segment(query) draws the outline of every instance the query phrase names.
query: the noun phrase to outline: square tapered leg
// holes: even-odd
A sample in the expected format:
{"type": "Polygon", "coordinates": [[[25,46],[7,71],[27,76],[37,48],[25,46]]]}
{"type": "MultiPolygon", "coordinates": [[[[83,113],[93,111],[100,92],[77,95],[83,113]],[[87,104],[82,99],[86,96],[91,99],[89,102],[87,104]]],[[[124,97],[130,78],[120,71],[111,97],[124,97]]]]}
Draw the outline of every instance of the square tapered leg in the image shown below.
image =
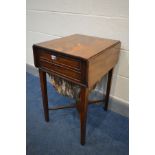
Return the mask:
{"type": "Polygon", "coordinates": [[[113,67],[108,73],[108,77],[107,86],[105,98],[105,103],[104,110],[107,111],[108,107],[109,97],[111,86],[112,77],[113,71],[113,67]]]}
{"type": "Polygon", "coordinates": [[[43,105],[44,111],[45,121],[49,122],[47,121],[49,121],[49,117],[48,104],[47,88],[46,77],[46,72],[44,72],[40,70],[39,69],[40,82],[42,95],[43,105]]]}
{"type": "Polygon", "coordinates": [[[85,144],[86,130],[87,113],[88,103],[88,89],[86,88],[81,88],[80,101],[80,128],[81,132],[80,130],[81,134],[81,145],[84,145],[85,144]]]}

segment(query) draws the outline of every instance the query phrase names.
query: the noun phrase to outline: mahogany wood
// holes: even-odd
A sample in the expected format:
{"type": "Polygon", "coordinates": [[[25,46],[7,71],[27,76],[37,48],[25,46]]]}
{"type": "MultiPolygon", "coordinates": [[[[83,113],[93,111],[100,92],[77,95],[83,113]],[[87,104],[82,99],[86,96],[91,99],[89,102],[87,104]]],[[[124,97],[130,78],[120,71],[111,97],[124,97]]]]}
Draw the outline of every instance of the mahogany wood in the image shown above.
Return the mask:
{"type": "Polygon", "coordinates": [[[46,79],[46,72],[44,72],[41,70],[39,70],[40,82],[42,95],[43,103],[44,112],[45,120],[46,121],[48,122],[49,121],[49,117],[48,104],[47,88],[46,79]]]}
{"type": "Polygon", "coordinates": [[[76,81],[81,82],[81,73],[79,72],[68,68],[57,64],[54,64],[48,61],[42,61],[41,59],[40,63],[40,67],[46,69],[50,70],[57,73],[58,74],[59,74],[68,78],[73,79],[76,81]]]}
{"type": "Polygon", "coordinates": [[[80,70],[81,68],[81,61],[73,58],[63,56],[56,54],[53,53],[53,55],[49,53],[46,53],[45,50],[40,49],[39,58],[41,60],[45,60],[52,63],[57,64],[61,64],[59,65],[65,66],[69,68],[71,68],[75,70],[80,70]],[[55,56],[55,60],[54,57],[52,60],[52,56],[55,56]]]}
{"type": "Polygon", "coordinates": [[[104,75],[108,73],[108,78],[106,94],[105,98],[105,105],[104,107],[107,111],[108,106],[112,75],[112,71],[114,67],[118,60],[121,45],[120,41],[89,36],[76,34],[69,36],[37,44],[33,45],[34,63],[37,68],[39,68],[40,81],[42,93],[45,120],[49,122],[49,115],[48,110],[54,110],[59,109],[76,107],[79,112],[80,116],[81,145],[85,145],[86,128],[87,112],[88,104],[103,102],[104,100],[88,101],[88,93],[93,87],[104,75]],[[46,72],[53,75],[60,77],[73,83],[78,84],[81,88],[80,97],[80,101],[78,101],[76,105],[71,105],[52,107],[48,108],[48,101],[46,83],[46,72]]]}
{"type": "Polygon", "coordinates": [[[102,52],[96,56],[95,56],[88,60],[89,62],[88,78],[89,77],[88,83],[88,87],[91,88],[92,88],[97,81],[101,81],[100,80],[103,76],[104,75],[107,73],[108,73],[109,70],[114,67],[118,60],[119,53],[120,49],[120,43],[116,44],[118,45],[113,46],[113,48],[110,48],[108,49],[103,52],[102,52]]]}
{"type": "Polygon", "coordinates": [[[81,137],[80,141],[83,146],[85,144],[86,130],[87,113],[88,105],[88,88],[81,88],[80,99],[80,123],[81,137]]]}
{"type": "Polygon", "coordinates": [[[106,112],[108,108],[109,97],[111,85],[112,77],[113,69],[112,69],[108,72],[108,76],[107,87],[105,98],[105,105],[104,108],[106,112]]]}
{"type": "MultiPolygon", "coordinates": [[[[71,103],[67,105],[53,106],[55,107],[49,107],[48,110],[54,110],[63,109],[70,108],[74,108],[80,105],[77,103],[71,103]],[[78,104],[78,105],[77,106],[77,104],[78,104]]],[[[95,100],[93,101],[88,101],[88,104],[96,104],[100,102],[104,102],[104,100],[95,100]]]]}
{"type": "Polygon", "coordinates": [[[52,50],[58,52],[56,53],[61,53],[80,58],[87,60],[105,50],[119,43],[119,41],[115,40],[99,38],[99,37],[88,36],[79,34],[74,34],[69,36],[60,38],[53,40],[48,41],[37,44],[34,46],[40,47],[44,49],[52,50]]]}
{"type": "Polygon", "coordinates": [[[100,100],[88,101],[88,104],[95,104],[100,102],[104,102],[106,100],[101,99],[103,100],[100,100]]]}
{"type": "Polygon", "coordinates": [[[76,106],[76,104],[70,104],[66,105],[58,106],[53,107],[49,107],[48,110],[55,110],[69,108],[75,108],[76,106]]]}

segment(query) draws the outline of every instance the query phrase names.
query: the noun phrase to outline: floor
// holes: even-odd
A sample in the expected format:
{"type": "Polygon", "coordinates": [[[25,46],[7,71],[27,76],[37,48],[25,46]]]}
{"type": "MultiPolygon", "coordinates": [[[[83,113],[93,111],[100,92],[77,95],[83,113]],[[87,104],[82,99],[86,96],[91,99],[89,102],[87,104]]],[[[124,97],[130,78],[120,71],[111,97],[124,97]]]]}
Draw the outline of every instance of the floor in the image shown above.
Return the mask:
{"type": "MultiPolygon", "coordinates": [[[[80,145],[80,128],[79,115],[76,109],[67,109],[54,111],[50,111],[50,120],[47,124],[44,120],[43,110],[39,79],[31,74],[27,73],[26,87],[27,99],[27,114],[26,118],[27,126],[27,134],[26,132],[27,140],[27,155],[88,155],[129,155],[129,118],[125,117],[111,111],[105,112],[103,109],[101,104],[95,105],[90,105],[88,109],[87,132],[86,144],[83,146],[80,145]]],[[[63,96],[59,95],[49,83],[48,85],[49,106],[73,102],[73,100],[63,96]]],[[[90,98],[94,98],[101,97],[94,93],[90,98]]]]}

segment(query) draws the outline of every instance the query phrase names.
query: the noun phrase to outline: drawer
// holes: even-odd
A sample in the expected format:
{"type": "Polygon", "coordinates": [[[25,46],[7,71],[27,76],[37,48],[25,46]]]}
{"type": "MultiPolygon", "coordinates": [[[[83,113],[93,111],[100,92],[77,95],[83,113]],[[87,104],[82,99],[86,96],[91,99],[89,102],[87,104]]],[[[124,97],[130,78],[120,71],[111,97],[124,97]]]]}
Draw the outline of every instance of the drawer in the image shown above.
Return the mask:
{"type": "Polygon", "coordinates": [[[45,60],[46,62],[46,60],[55,64],[60,64],[60,65],[75,69],[76,70],[80,70],[81,68],[81,64],[80,60],[79,60],[65,56],[60,55],[56,54],[57,55],[53,54],[50,54],[46,52],[42,51],[40,51],[39,54],[39,59],[41,60],[45,60]]]}
{"type": "Polygon", "coordinates": [[[81,80],[81,73],[78,71],[68,68],[67,68],[64,66],[60,65],[56,63],[49,62],[49,60],[43,60],[45,59],[41,60],[40,59],[39,64],[40,68],[44,69],[48,71],[50,71],[65,77],[70,79],[74,79],[76,81],[80,82],[81,80]]]}

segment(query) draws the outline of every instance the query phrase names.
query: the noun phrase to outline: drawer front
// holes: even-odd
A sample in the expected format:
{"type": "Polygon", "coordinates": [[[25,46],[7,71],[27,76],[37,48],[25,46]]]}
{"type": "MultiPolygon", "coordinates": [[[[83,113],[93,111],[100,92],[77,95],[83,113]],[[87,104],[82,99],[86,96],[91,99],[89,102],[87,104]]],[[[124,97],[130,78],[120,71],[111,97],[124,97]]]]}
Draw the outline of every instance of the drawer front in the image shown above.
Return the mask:
{"type": "Polygon", "coordinates": [[[57,55],[46,53],[48,52],[40,51],[39,54],[39,58],[42,62],[42,60],[53,62],[52,63],[68,67],[76,70],[80,70],[81,68],[81,63],[80,61],[66,56],[66,57],[61,55],[55,54],[57,55]]]}
{"type": "Polygon", "coordinates": [[[35,66],[40,69],[44,70],[44,71],[63,78],[74,83],[78,84],[82,86],[86,86],[88,85],[87,74],[87,63],[86,61],[79,58],[77,58],[54,51],[52,51],[45,49],[40,48],[36,46],[33,46],[34,62],[35,66]]]}
{"type": "Polygon", "coordinates": [[[73,70],[69,68],[67,68],[61,65],[52,63],[53,62],[49,62],[48,60],[40,60],[39,65],[41,68],[46,70],[49,71],[53,72],[57,74],[65,77],[70,79],[74,79],[75,81],[80,82],[81,80],[81,73],[75,70],[73,70]]]}

